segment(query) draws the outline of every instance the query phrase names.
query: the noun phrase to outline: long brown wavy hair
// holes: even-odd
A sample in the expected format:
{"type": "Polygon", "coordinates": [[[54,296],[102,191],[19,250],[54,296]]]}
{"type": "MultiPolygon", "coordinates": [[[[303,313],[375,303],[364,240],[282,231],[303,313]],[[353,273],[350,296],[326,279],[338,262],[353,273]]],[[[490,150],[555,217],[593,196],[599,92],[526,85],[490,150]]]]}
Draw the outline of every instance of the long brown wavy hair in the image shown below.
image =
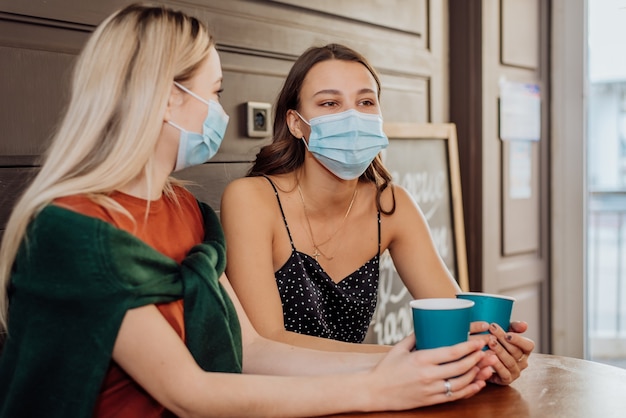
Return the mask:
{"type": "MultiPolygon", "coordinates": [[[[303,165],[306,150],[303,143],[292,135],[288,128],[286,117],[288,109],[300,109],[300,94],[303,82],[310,69],[317,63],[333,59],[360,63],[372,74],[377,86],[377,94],[380,99],[381,85],[380,80],[375,70],[362,55],[346,46],[338,44],[330,44],[320,47],[310,47],[297,59],[291,69],[279,94],[276,102],[273,129],[273,142],[261,148],[252,167],[248,172],[246,176],[255,176],[290,173],[303,165]]],[[[378,210],[385,214],[389,215],[395,212],[395,199],[391,182],[392,178],[390,173],[384,166],[379,153],[360,177],[358,181],[374,183],[377,188],[376,203],[378,210]],[[393,207],[389,211],[385,210],[381,207],[380,198],[383,191],[391,185],[393,207]]]]}

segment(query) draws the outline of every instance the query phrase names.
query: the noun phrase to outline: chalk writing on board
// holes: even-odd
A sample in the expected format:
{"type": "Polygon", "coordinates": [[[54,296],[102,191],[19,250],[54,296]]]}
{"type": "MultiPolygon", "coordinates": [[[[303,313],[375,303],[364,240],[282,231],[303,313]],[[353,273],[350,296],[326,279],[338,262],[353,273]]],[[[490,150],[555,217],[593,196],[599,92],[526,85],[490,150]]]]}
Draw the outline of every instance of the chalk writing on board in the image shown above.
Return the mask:
{"type": "MultiPolygon", "coordinates": [[[[455,272],[455,253],[453,243],[452,213],[450,195],[450,182],[445,141],[438,139],[422,139],[418,141],[393,141],[387,151],[387,161],[394,183],[404,188],[419,207],[426,220],[437,251],[454,276],[455,272]]],[[[365,342],[371,343],[392,345],[401,340],[413,331],[412,313],[409,304],[412,297],[403,283],[397,272],[390,255],[387,251],[381,255],[378,305],[365,342]]]]}
{"type": "Polygon", "coordinates": [[[446,223],[441,223],[437,216],[441,210],[448,210],[449,206],[448,200],[449,196],[448,190],[449,184],[447,173],[442,168],[432,172],[425,171],[417,172],[400,173],[396,171],[392,171],[392,176],[400,186],[404,187],[423,212],[428,223],[433,240],[440,256],[446,261],[452,255],[450,249],[450,240],[452,237],[451,231],[446,223]]]}
{"type": "MultiPolygon", "coordinates": [[[[381,257],[378,304],[371,330],[377,344],[393,345],[401,340],[413,331],[412,313],[408,303],[412,298],[408,291],[401,281],[389,253],[385,252],[381,257]]],[[[444,260],[450,253],[449,235],[449,228],[444,224],[433,225],[435,215],[447,198],[447,178],[445,170],[438,170],[434,172],[411,172],[402,174],[393,170],[392,175],[398,185],[404,187],[423,212],[428,223],[437,249],[444,260]]]]}
{"type": "Polygon", "coordinates": [[[380,272],[378,302],[377,309],[375,313],[370,331],[374,340],[372,343],[389,345],[393,345],[408,335],[413,331],[412,313],[407,302],[411,297],[406,287],[397,278],[397,273],[391,257],[386,250],[381,256],[380,263],[380,272]]]}

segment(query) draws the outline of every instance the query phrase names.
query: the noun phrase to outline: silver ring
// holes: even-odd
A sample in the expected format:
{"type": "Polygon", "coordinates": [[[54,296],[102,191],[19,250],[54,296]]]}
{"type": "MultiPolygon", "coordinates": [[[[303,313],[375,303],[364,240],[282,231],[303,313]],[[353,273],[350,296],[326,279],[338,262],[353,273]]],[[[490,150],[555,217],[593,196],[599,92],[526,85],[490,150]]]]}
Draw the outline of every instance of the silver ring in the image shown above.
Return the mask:
{"type": "Polygon", "coordinates": [[[446,380],[444,380],[445,393],[446,397],[449,397],[453,395],[453,393],[451,390],[451,384],[447,378],[446,380]]]}
{"type": "Polygon", "coordinates": [[[519,363],[523,361],[526,357],[526,354],[522,354],[522,356],[516,361],[519,363]]]}

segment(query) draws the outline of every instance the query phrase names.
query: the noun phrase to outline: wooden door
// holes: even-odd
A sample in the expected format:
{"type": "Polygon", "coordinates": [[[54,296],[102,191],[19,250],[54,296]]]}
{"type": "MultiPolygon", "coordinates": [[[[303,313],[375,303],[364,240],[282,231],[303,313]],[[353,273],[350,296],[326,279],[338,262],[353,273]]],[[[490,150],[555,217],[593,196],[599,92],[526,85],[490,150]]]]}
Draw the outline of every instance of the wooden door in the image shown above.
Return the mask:
{"type": "Polygon", "coordinates": [[[550,143],[549,130],[549,73],[548,68],[549,2],[537,0],[485,0],[478,2],[450,0],[451,121],[457,123],[461,165],[470,283],[471,289],[517,297],[513,317],[530,323],[527,336],[536,341],[538,351],[550,351],[549,332],[549,206],[548,148],[550,143]],[[520,113],[513,116],[513,123],[519,132],[530,123],[536,124],[538,133],[535,137],[520,139],[502,127],[510,109],[505,101],[515,97],[507,87],[523,90],[528,85],[539,96],[522,103],[520,113]],[[521,119],[530,114],[531,120],[524,125],[521,119]],[[527,111],[539,102],[538,111],[527,111]]]}

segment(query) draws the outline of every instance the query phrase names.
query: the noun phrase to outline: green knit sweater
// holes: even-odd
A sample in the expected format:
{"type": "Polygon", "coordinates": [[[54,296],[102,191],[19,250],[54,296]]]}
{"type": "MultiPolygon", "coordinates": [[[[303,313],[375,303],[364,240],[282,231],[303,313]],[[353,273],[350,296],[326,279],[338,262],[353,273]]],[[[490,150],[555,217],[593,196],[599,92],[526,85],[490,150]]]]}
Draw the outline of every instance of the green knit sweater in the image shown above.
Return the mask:
{"type": "Polygon", "coordinates": [[[193,247],[181,265],[158,252],[131,235],[103,221],[52,205],[45,208],[30,225],[15,261],[9,291],[9,332],[0,360],[0,417],[90,417],[111,358],[112,349],[125,312],[130,309],[149,304],[184,299],[184,316],[188,347],[203,370],[241,373],[242,362],[241,333],[234,307],[218,280],[225,267],[225,243],[222,229],[213,210],[204,204],[200,204],[205,223],[205,241],[193,247]]]}

